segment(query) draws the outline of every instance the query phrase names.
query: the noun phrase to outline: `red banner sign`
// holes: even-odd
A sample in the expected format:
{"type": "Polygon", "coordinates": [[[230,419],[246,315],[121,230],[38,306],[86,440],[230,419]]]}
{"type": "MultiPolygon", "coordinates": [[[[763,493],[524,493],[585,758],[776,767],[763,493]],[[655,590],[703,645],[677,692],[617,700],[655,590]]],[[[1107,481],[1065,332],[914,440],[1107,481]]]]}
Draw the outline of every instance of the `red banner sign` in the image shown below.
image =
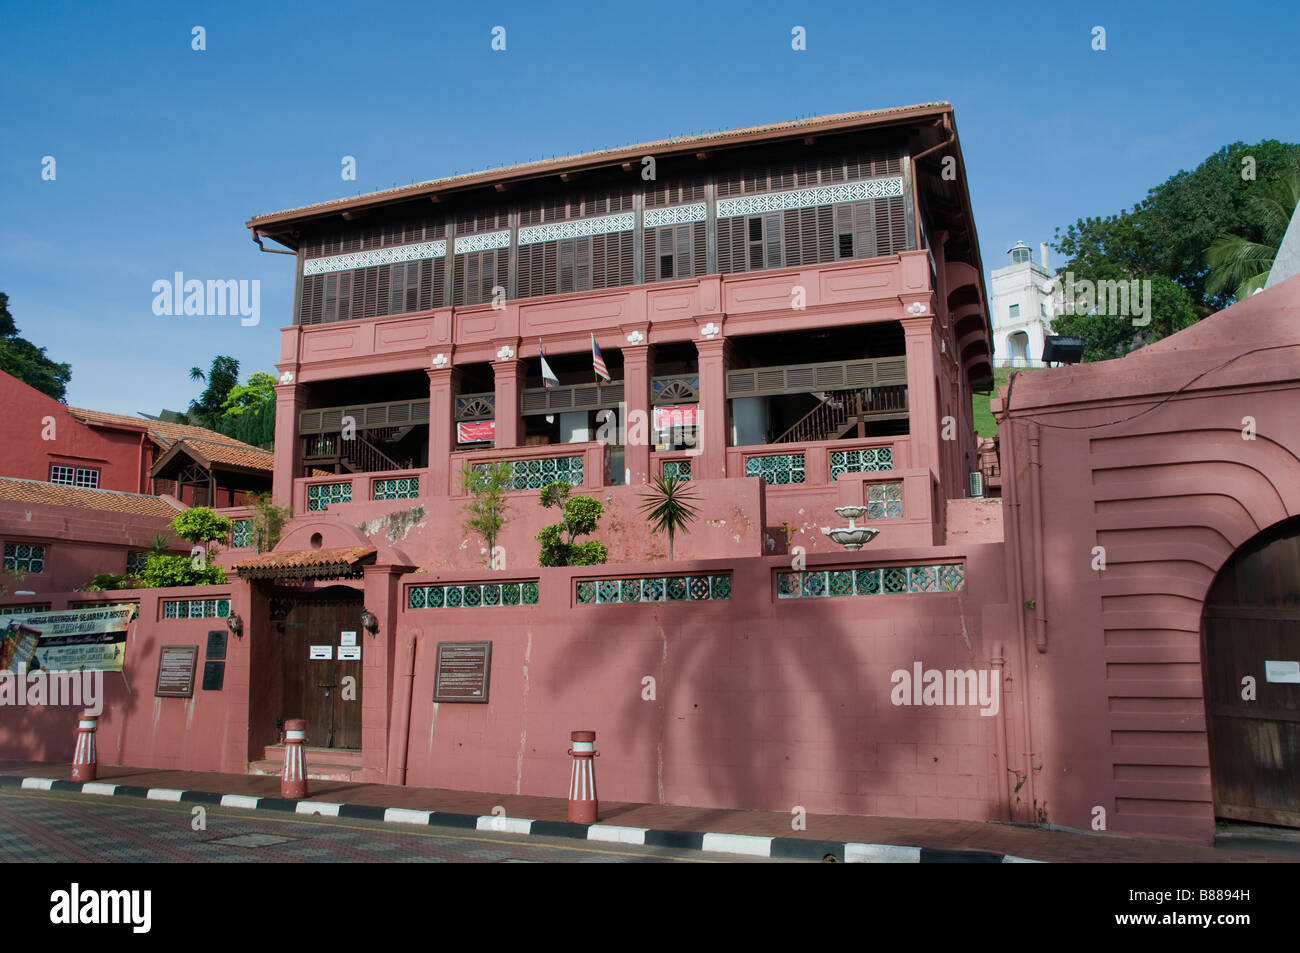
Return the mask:
{"type": "Polygon", "coordinates": [[[457,424],[457,439],[459,443],[493,442],[495,438],[495,420],[472,422],[462,422],[457,424]]]}
{"type": "Polygon", "coordinates": [[[681,405],[658,406],[653,409],[653,425],[656,430],[689,427],[695,427],[697,423],[698,404],[683,404],[681,405]]]}

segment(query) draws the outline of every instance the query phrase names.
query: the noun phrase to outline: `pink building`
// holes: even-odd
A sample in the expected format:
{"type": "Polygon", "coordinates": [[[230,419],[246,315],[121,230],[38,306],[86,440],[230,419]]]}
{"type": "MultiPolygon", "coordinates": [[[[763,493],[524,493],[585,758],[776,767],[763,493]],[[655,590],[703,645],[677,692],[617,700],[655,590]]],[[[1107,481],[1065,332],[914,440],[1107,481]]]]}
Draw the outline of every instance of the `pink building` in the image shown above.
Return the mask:
{"type": "MultiPolygon", "coordinates": [[[[569,731],[597,730],[603,798],[787,810],[1033,821],[1093,830],[1101,806],[1109,831],[1209,841],[1216,812],[1238,816],[1242,793],[1285,819],[1254,770],[1212,794],[1199,634],[1202,601],[1237,546],[1297,512],[1286,477],[1300,438],[1279,410],[1298,385],[1289,351],[1250,351],[1296,341],[1295,280],[1125,360],[1016,377],[1002,400],[1001,501],[968,495],[983,462],[971,426],[971,394],[992,381],[986,297],[951,106],[937,104],[735,130],[457,177],[253,218],[252,236],[296,251],[296,312],[282,334],[273,488],[295,515],[272,553],[228,552],[228,586],[123,594],[142,608],[128,647],[126,685],[111,683],[99,737],[105,761],[203,770],[275,771],[286,718],[307,718],[310,771],[318,776],[555,796],[567,789],[569,731]],[[541,486],[558,480],[605,506],[594,536],[610,548],[606,565],[540,568],[536,535],[556,514],[537,505],[541,486]],[[193,644],[235,616],[222,688],[147,705],[161,644],[193,644]],[[515,479],[496,553],[464,526],[463,466],[506,461],[515,479]],[[671,560],[640,512],[646,481],[661,473],[689,480],[699,511],[671,560]],[[448,689],[439,646],[471,653],[490,641],[474,697],[448,689]],[[879,537],[852,552],[827,538],[840,506],[860,506],[879,537]],[[1260,440],[1230,447],[1227,420],[1255,414],[1260,440]],[[1239,364],[1199,384],[1192,378],[1241,350],[1239,364]],[[596,380],[593,337],[611,379],[596,380]],[[1106,548],[1106,570],[1091,569],[1096,545],[1106,548]],[[1077,419],[1097,432],[1050,429],[1077,419]],[[542,386],[542,350],[556,386],[542,386]]],[[[19,730],[0,724],[0,755],[67,758],[73,743],[67,713],[35,712],[19,730]]],[[[1259,698],[1275,713],[1289,702],[1259,668],[1259,698]]],[[[1224,591],[1212,604],[1231,615],[1242,596],[1224,591]]],[[[1281,643],[1260,649],[1270,662],[1288,658],[1281,643]]]]}

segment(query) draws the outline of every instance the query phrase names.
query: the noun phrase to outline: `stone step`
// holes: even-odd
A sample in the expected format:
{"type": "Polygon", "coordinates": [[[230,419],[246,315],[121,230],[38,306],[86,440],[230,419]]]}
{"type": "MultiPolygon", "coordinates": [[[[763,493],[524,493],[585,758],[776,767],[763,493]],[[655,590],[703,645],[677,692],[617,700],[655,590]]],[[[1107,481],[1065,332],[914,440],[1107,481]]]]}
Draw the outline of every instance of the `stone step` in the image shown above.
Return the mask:
{"type": "MultiPolygon", "coordinates": [[[[306,759],[309,763],[330,765],[360,769],[362,765],[362,752],[357,749],[339,749],[307,746],[304,750],[306,759]]],[[[285,753],[285,746],[281,744],[268,746],[264,749],[263,760],[275,762],[282,765],[285,753]]]]}
{"type": "MultiPolygon", "coordinates": [[[[308,780],[351,782],[361,771],[360,766],[353,766],[316,762],[309,760],[306,765],[308,780]]],[[[246,774],[282,777],[284,768],[283,759],[279,760],[266,760],[249,763],[246,774]]]]}

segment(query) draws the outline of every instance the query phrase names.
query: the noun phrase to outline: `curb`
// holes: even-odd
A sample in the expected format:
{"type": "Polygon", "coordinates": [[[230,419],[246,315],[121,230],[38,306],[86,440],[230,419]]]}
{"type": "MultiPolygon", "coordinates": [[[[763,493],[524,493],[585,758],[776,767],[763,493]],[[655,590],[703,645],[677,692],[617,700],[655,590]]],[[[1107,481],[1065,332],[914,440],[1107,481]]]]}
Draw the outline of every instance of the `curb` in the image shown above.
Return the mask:
{"type": "Polygon", "coordinates": [[[248,809],[377,821],[385,823],[522,834],[644,846],[657,846],[758,857],[853,863],[1042,863],[1013,855],[974,850],[958,850],[724,833],[705,833],[599,824],[582,824],[508,817],[503,815],[477,815],[333,802],[308,799],[299,800],[114,784],[107,782],[74,782],[47,778],[0,775],[0,787],[81,793],[92,796],[117,796],[248,809]]]}

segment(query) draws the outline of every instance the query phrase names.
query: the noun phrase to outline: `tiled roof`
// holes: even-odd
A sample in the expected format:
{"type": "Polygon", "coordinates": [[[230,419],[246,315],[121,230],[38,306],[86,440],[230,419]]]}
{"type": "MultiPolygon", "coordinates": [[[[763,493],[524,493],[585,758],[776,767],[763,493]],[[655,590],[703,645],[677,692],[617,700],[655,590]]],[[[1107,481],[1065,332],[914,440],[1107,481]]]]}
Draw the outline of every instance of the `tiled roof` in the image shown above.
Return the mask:
{"type": "Polygon", "coordinates": [[[262,553],[236,563],[232,567],[239,576],[246,579],[273,578],[302,578],[325,579],[359,575],[361,561],[375,555],[377,549],[367,546],[355,546],[338,548],[262,553]]]}
{"type": "Polygon", "coordinates": [[[122,426],[146,431],[154,442],[164,448],[168,448],[179,439],[194,438],[230,445],[245,447],[251,446],[235,439],[205,428],[86,409],[69,407],[68,411],[75,418],[91,426],[99,425],[122,426]]]}
{"type": "Polygon", "coordinates": [[[243,444],[222,443],[188,437],[179,440],[184,449],[191,449],[206,462],[253,469],[271,473],[273,469],[274,455],[272,451],[263,450],[243,444]]]}
{"type": "Polygon", "coordinates": [[[0,478],[0,499],[31,503],[109,511],[171,519],[182,509],[158,496],[67,486],[14,478],[0,478]]]}
{"type": "Polygon", "coordinates": [[[772,133],[807,133],[818,130],[878,122],[915,113],[923,114],[952,109],[948,102],[935,102],[909,106],[829,115],[672,138],[525,163],[431,180],[400,187],[255,216],[246,223],[250,228],[270,220],[324,212],[336,207],[347,207],[403,198],[405,194],[418,195],[451,187],[493,182],[501,179],[554,172],[565,168],[588,165],[605,160],[613,161],[616,157],[639,156],[668,150],[679,151],[695,145],[726,145],[729,141],[750,139],[772,133]]]}

